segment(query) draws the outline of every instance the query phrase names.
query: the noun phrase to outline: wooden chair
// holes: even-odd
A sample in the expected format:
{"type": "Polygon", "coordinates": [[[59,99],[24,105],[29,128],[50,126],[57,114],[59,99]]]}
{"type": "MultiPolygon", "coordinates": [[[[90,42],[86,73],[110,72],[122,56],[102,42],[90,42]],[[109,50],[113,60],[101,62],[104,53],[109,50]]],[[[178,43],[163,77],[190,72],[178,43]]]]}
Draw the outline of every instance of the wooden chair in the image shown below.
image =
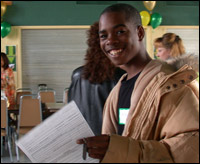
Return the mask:
{"type": "Polygon", "coordinates": [[[50,88],[46,88],[48,89],[39,90],[38,92],[38,96],[42,97],[41,98],[41,102],[44,103],[52,103],[56,102],[55,99],[55,93],[56,95],[55,90],[54,90],[50,88]]]}
{"type": "Polygon", "coordinates": [[[66,104],[68,103],[68,94],[69,88],[65,88],[63,94],[63,103],[66,104]]]}
{"type": "Polygon", "coordinates": [[[3,137],[5,137],[5,146],[8,146],[10,158],[11,162],[13,162],[13,159],[11,147],[11,134],[9,126],[9,125],[8,121],[9,122],[8,118],[7,99],[5,96],[1,96],[1,157],[3,154],[3,137]]]}
{"type": "MultiPolygon", "coordinates": [[[[42,122],[42,114],[41,103],[40,96],[39,98],[36,94],[32,95],[34,94],[30,95],[25,95],[21,96],[20,101],[20,107],[18,125],[17,130],[15,138],[15,140],[19,139],[19,136],[23,135],[30,131],[33,128],[42,122]]],[[[19,161],[19,151],[17,145],[16,146],[17,161],[19,161]]]]}
{"type": "Polygon", "coordinates": [[[19,105],[20,103],[20,97],[24,95],[28,95],[32,94],[32,89],[28,88],[18,88],[16,91],[16,104],[19,105]]]}

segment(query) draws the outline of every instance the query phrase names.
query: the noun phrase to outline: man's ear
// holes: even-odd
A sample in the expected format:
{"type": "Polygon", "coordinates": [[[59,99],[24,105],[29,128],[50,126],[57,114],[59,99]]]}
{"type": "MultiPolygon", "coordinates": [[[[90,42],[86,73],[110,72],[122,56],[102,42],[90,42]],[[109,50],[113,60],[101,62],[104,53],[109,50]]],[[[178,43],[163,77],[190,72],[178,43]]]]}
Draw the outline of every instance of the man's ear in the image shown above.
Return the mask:
{"type": "Polygon", "coordinates": [[[140,24],[137,28],[138,35],[139,41],[142,41],[144,37],[145,33],[144,29],[140,24]]]}

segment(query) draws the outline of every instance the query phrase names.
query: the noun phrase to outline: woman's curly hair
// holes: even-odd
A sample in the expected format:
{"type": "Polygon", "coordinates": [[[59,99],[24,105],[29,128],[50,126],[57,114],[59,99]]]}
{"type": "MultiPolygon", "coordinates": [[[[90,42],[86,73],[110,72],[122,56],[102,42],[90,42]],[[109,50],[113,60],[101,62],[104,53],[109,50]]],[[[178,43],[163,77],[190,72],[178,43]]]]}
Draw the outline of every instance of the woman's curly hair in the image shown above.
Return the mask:
{"type": "Polygon", "coordinates": [[[95,22],[90,28],[87,32],[88,41],[87,39],[87,41],[88,47],[85,58],[85,63],[83,71],[83,78],[87,79],[92,83],[101,83],[104,81],[108,80],[112,80],[114,77],[115,70],[116,68],[102,51],[100,47],[100,41],[98,31],[99,33],[99,23],[97,22],[95,22]]]}

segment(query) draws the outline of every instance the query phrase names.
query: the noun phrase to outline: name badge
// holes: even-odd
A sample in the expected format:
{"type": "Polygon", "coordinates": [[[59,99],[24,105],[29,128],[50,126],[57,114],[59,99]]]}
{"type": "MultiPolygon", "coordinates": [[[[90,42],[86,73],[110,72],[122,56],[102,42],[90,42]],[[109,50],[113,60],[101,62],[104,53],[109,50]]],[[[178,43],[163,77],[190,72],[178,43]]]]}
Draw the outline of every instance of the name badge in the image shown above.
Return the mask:
{"type": "Polygon", "coordinates": [[[130,108],[119,108],[119,124],[121,125],[125,125],[126,121],[129,111],[130,108]]]}

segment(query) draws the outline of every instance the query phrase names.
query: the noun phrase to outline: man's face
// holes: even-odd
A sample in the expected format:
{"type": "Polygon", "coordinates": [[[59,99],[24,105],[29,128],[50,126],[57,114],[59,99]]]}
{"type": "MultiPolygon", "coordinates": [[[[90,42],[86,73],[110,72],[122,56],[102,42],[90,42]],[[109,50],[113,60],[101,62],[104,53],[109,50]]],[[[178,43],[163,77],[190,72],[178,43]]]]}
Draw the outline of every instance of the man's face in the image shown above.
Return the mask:
{"type": "Polygon", "coordinates": [[[124,13],[114,12],[108,12],[103,14],[100,18],[99,23],[99,29],[100,45],[102,50],[112,62],[116,65],[125,65],[130,64],[133,59],[137,56],[139,52],[140,46],[139,42],[142,40],[138,35],[138,31],[137,27],[133,25],[133,23],[128,21],[125,19],[125,15],[124,13]]]}

